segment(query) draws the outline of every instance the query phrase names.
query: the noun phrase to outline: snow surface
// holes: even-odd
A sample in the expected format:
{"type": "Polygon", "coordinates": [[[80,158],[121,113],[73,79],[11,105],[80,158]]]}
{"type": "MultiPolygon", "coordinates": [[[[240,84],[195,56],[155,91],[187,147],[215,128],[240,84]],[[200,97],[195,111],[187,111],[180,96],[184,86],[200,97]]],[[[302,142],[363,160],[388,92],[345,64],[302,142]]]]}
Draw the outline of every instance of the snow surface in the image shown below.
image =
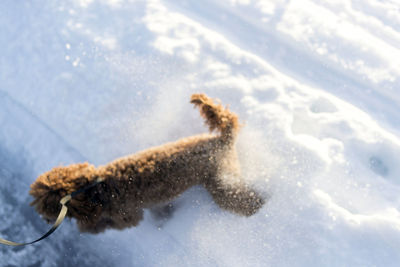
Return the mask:
{"type": "Polygon", "coordinates": [[[400,3],[395,0],[267,0],[158,0],[140,1],[116,0],[24,1],[2,0],[0,4],[0,176],[0,236],[18,241],[33,240],[49,228],[30,206],[29,186],[39,174],[53,167],[87,160],[98,165],[145,148],[206,131],[198,114],[187,101],[193,92],[204,92],[230,105],[245,124],[238,142],[244,179],[269,196],[269,200],[259,213],[249,218],[243,218],[218,209],[204,189],[195,186],[174,202],[177,208],[170,220],[160,223],[147,212],[141,226],[123,231],[111,230],[99,235],[80,234],[73,222],[67,221],[48,239],[38,244],[21,248],[0,247],[1,266],[14,266],[398,266],[400,261],[400,80],[400,3]]]}

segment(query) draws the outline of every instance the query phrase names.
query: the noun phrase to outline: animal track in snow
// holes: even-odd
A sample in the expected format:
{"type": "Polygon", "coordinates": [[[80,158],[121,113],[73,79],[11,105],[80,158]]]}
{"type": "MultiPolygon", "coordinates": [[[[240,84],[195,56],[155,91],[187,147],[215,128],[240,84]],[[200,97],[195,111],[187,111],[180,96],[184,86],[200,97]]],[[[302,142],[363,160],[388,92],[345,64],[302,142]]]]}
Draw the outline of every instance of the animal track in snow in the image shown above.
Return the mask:
{"type": "Polygon", "coordinates": [[[369,166],[372,171],[381,176],[385,177],[388,175],[389,171],[389,170],[385,163],[379,157],[375,156],[371,156],[369,159],[369,166]]]}

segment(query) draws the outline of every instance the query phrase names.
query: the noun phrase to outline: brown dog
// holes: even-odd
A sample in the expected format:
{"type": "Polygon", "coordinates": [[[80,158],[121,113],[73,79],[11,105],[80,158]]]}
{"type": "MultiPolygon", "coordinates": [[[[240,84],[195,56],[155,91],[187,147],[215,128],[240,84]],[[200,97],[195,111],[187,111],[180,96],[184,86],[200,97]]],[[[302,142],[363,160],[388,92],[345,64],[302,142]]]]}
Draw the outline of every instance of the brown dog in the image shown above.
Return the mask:
{"type": "Polygon", "coordinates": [[[143,208],[150,208],[158,204],[167,202],[175,198],[189,188],[195,185],[203,185],[209,192],[215,201],[220,207],[248,217],[256,212],[264,205],[264,200],[253,190],[248,187],[240,177],[240,170],[235,147],[235,142],[239,128],[238,116],[220,105],[215,103],[204,94],[193,94],[190,101],[199,108],[209,127],[210,131],[217,130],[219,135],[206,134],[185,138],[175,142],[169,143],[118,159],[106,165],[96,168],[89,163],[75,164],[64,167],[57,167],[41,175],[31,186],[30,194],[36,199],[31,203],[41,215],[48,221],[55,220],[60,210],[59,200],[66,195],[91,185],[96,185],[73,197],[68,204],[68,217],[76,218],[80,231],[97,233],[109,228],[121,229],[137,225],[143,219],[143,208]],[[100,179],[101,183],[95,184],[100,179]]]}

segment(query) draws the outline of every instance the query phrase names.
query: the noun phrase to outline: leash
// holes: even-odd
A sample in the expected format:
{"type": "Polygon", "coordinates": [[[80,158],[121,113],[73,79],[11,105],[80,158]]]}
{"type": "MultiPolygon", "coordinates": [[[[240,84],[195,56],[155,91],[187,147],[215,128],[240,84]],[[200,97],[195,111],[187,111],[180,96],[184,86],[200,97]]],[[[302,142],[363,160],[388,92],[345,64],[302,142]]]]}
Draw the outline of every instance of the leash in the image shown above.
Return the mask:
{"type": "Polygon", "coordinates": [[[65,217],[68,209],[66,205],[67,202],[71,200],[71,194],[65,196],[59,201],[62,206],[61,210],[55,222],[50,230],[41,237],[33,241],[24,243],[19,243],[7,240],[0,238],[0,243],[3,244],[11,246],[21,246],[33,244],[40,241],[44,239],[53,233],[58,227],[61,224],[65,217]]]}
{"type": "Polygon", "coordinates": [[[94,183],[88,186],[84,187],[65,196],[61,199],[59,203],[63,206],[62,207],[57,218],[55,222],[49,231],[39,238],[35,240],[30,242],[22,243],[15,242],[0,238],[0,244],[2,244],[12,246],[23,246],[33,244],[42,240],[46,238],[52,234],[60,225],[65,218],[66,214],[67,214],[68,208],[66,205],[73,197],[89,189],[102,182],[104,180],[100,178],[98,178],[94,183]]]}

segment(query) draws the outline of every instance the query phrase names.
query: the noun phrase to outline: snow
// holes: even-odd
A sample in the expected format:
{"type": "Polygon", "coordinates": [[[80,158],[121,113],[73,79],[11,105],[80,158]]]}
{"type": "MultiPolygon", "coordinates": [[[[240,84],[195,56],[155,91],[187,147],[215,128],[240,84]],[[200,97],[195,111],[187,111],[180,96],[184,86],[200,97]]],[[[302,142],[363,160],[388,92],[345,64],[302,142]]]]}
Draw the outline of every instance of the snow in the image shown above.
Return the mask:
{"type": "Polygon", "coordinates": [[[111,230],[99,235],[80,234],[72,221],[67,221],[49,238],[36,245],[19,248],[0,247],[0,257],[6,266],[252,266],[397,266],[400,261],[400,137],[400,4],[393,0],[286,1],[280,0],[229,0],[213,1],[175,0],[79,0],[42,3],[7,1],[0,2],[1,43],[0,62],[0,191],[1,237],[19,241],[32,240],[46,231],[48,226],[30,206],[29,186],[39,174],[55,166],[85,161],[99,165],[121,156],[206,130],[199,115],[188,102],[191,93],[202,92],[219,99],[239,114],[244,126],[238,140],[238,148],[244,178],[269,198],[268,202],[255,216],[245,218],[220,210],[203,188],[193,187],[173,203],[177,207],[171,219],[160,222],[146,211],[144,220],[138,227],[121,231],[111,230]]]}

